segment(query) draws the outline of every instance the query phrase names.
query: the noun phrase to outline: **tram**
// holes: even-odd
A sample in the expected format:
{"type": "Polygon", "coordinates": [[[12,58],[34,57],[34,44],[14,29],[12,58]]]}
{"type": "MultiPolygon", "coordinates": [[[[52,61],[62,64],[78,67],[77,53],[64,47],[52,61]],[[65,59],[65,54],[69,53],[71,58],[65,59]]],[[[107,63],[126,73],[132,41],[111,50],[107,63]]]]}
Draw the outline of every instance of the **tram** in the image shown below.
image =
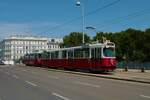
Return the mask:
{"type": "Polygon", "coordinates": [[[23,62],[25,65],[34,66],[38,66],[51,68],[70,69],[77,69],[93,71],[112,71],[116,69],[116,64],[115,49],[115,45],[114,43],[107,40],[103,43],[86,44],[81,46],[72,47],[66,48],[62,48],[55,50],[46,50],[46,51],[29,54],[26,54],[23,58],[23,62]]]}

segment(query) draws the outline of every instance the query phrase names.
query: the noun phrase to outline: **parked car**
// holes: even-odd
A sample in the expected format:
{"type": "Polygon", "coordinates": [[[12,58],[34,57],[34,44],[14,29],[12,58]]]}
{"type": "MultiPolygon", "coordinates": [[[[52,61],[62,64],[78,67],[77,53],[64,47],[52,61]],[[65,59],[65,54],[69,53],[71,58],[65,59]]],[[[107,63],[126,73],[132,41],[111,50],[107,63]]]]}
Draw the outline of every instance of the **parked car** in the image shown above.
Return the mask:
{"type": "Polygon", "coordinates": [[[2,61],[0,61],[0,65],[4,65],[4,62],[2,61]]]}

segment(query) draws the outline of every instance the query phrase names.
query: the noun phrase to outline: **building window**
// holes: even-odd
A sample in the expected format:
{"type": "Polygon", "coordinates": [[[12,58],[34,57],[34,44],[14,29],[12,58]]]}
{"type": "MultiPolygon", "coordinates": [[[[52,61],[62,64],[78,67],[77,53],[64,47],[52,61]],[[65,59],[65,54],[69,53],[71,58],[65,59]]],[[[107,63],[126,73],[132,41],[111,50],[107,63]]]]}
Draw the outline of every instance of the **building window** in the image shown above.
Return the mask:
{"type": "Polygon", "coordinates": [[[55,39],[51,39],[51,42],[55,42],[55,39]]]}

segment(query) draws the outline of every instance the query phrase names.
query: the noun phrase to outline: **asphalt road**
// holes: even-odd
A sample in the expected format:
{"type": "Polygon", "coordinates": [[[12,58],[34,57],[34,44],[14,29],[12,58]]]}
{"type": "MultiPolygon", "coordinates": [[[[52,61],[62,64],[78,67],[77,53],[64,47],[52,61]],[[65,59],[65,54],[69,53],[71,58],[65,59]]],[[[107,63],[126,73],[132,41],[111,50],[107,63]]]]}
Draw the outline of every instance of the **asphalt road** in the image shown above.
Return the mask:
{"type": "Polygon", "coordinates": [[[102,78],[86,76],[72,74],[61,72],[54,71],[50,70],[46,70],[41,68],[33,67],[28,67],[8,66],[2,66],[1,64],[0,69],[0,100],[150,100],[150,85],[146,84],[136,83],[129,82],[102,78]]]}

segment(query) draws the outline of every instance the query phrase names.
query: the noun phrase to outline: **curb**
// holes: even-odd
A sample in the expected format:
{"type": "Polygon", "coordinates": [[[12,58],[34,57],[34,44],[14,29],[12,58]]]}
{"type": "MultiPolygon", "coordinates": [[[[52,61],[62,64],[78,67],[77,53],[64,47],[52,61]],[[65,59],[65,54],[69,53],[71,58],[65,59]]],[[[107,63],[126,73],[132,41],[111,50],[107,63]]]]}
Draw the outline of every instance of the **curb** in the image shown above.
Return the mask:
{"type": "Polygon", "coordinates": [[[119,80],[132,82],[136,82],[141,83],[150,84],[150,82],[148,81],[143,81],[139,80],[129,79],[121,78],[113,77],[109,76],[111,77],[107,76],[100,76],[93,74],[92,74],[88,73],[90,74],[86,73],[76,72],[64,71],[60,71],[60,70],[57,72],[63,72],[72,74],[81,75],[95,77],[104,78],[108,79],[119,80]]]}
{"type": "Polygon", "coordinates": [[[132,82],[136,82],[141,83],[150,84],[150,82],[149,81],[145,81],[130,79],[120,78],[108,76],[99,76],[94,74],[79,72],[69,71],[56,69],[52,69],[42,68],[43,69],[50,71],[62,72],[67,73],[78,75],[81,75],[95,77],[104,78],[108,79],[119,80],[132,82]]]}

